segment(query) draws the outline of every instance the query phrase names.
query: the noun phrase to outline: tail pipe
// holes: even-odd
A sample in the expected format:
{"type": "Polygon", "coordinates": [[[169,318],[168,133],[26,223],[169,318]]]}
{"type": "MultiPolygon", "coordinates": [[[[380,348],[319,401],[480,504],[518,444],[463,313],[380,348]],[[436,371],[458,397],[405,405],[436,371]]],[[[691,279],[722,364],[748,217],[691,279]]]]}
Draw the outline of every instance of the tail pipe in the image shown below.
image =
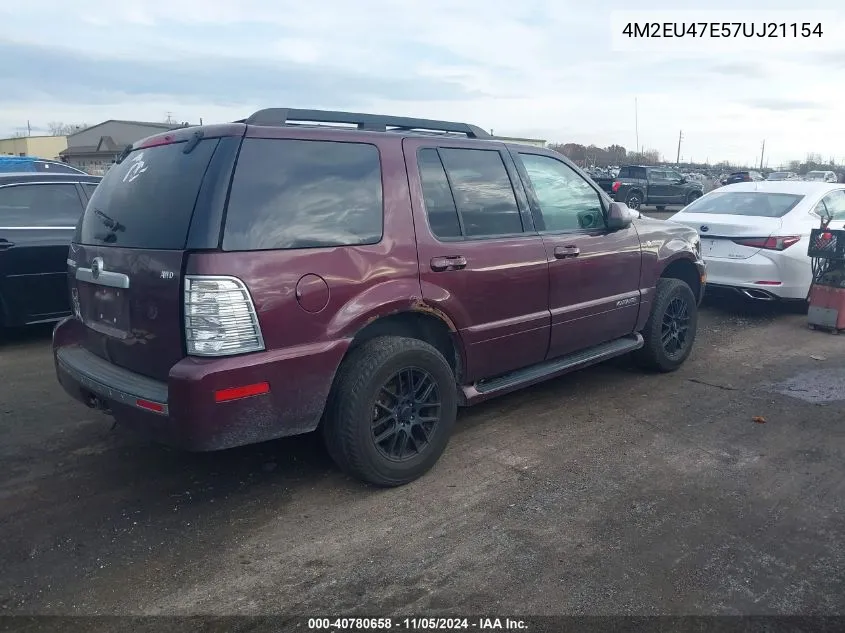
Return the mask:
{"type": "Polygon", "coordinates": [[[772,301],[776,299],[772,294],[766,291],[758,289],[748,288],[741,288],[740,291],[742,294],[751,299],[761,301],[772,301]]]}

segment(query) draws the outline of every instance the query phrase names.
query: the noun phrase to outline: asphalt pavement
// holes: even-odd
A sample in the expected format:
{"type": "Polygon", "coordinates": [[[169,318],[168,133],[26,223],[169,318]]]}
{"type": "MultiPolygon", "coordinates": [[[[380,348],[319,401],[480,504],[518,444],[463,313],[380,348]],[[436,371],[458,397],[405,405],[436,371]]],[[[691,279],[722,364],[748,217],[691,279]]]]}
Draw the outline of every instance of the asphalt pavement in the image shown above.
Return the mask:
{"type": "Polygon", "coordinates": [[[643,374],[624,359],[557,379],[460,412],[456,432],[441,461],[428,475],[402,489],[372,489],[338,473],[313,435],[210,454],[187,454],[144,443],[111,423],[110,419],[70,400],[55,383],[47,328],[12,333],[0,347],[0,614],[147,615],[174,614],[662,614],[842,614],[845,609],[845,414],[845,339],[807,330],[805,315],[769,305],[722,304],[703,307],[696,349],[685,367],[671,375],[643,374]]]}

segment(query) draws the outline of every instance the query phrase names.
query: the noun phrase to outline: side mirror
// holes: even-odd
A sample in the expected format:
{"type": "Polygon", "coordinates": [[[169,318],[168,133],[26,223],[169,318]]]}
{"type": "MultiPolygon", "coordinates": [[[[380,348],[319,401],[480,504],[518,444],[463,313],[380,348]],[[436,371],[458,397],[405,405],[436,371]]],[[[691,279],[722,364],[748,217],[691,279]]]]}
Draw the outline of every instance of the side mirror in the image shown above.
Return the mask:
{"type": "Polygon", "coordinates": [[[688,182],[686,177],[681,177],[681,178],[677,180],[677,184],[685,184],[688,182]]]}
{"type": "Polygon", "coordinates": [[[625,204],[618,202],[611,202],[608,208],[607,219],[607,227],[611,230],[620,230],[629,227],[632,223],[633,219],[632,212],[625,204]]]}

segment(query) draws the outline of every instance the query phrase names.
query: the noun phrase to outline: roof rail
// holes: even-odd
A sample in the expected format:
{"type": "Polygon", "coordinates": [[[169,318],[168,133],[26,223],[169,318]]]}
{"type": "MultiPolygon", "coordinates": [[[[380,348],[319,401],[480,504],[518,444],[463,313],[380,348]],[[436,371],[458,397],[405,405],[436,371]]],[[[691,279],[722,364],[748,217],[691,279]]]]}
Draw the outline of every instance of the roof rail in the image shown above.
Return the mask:
{"type": "Polygon", "coordinates": [[[272,126],[283,126],[294,122],[307,123],[337,123],[355,125],[361,130],[385,132],[390,128],[397,130],[417,130],[462,133],[471,138],[492,138],[489,134],[481,128],[472,124],[424,119],[335,111],[277,108],[266,108],[258,111],[240,122],[253,125],[272,126]]]}

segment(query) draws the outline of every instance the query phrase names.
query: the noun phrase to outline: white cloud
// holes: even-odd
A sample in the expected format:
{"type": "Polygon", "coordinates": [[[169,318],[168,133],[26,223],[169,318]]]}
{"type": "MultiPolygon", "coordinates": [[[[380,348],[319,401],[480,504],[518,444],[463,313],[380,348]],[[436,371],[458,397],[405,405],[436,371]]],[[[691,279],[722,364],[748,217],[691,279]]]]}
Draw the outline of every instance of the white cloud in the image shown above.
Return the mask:
{"type": "MultiPolygon", "coordinates": [[[[90,96],[51,94],[51,64],[46,64],[25,86],[16,74],[14,103],[0,96],[0,136],[26,126],[27,119],[40,126],[54,120],[93,122],[108,118],[162,119],[169,110],[178,119],[232,120],[263,106],[317,106],[367,110],[474,122],[499,134],[537,136],[557,141],[635,146],[634,97],[639,101],[639,143],[674,159],[679,130],[684,130],[682,156],[747,162],[759,157],[760,143],[766,138],[770,164],[816,152],[845,159],[839,140],[845,135],[845,120],[836,112],[845,95],[845,65],[820,57],[773,54],[743,56],[716,49],[708,56],[612,52],[609,13],[615,8],[630,9],[630,3],[616,0],[602,4],[559,0],[508,2],[501,0],[363,0],[353,3],[341,0],[275,2],[255,0],[148,0],[132,3],[89,0],[82,10],[63,1],[43,0],[38,5],[0,4],[0,20],[18,44],[62,47],[92,57],[79,68],[79,82],[94,82],[99,60],[141,63],[161,69],[162,83],[148,77],[108,74],[110,85],[94,85],[90,96]],[[215,81],[199,95],[184,68],[207,59],[205,71],[213,78],[216,64],[244,65],[243,81],[215,81]],[[370,91],[351,91],[349,83],[333,80],[353,72],[370,91]],[[310,80],[292,82],[285,73],[310,69],[310,80]],[[459,85],[465,94],[442,94],[443,81],[459,85]],[[296,102],[267,102],[282,97],[296,102]]],[[[706,9],[736,8],[738,3],[715,0],[706,9]]],[[[815,9],[836,8],[834,0],[813,3],[815,9]]],[[[793,3],[772,2],[768,8],[794,9],[793,3]]],[[[649,8],[672,8],[678,4],[667,0],[649,8]]],[[[0,69],[0,80],[14,71],[0,69]]],[[[838,35],[845,51],[845,32],[838,35]]]]}

